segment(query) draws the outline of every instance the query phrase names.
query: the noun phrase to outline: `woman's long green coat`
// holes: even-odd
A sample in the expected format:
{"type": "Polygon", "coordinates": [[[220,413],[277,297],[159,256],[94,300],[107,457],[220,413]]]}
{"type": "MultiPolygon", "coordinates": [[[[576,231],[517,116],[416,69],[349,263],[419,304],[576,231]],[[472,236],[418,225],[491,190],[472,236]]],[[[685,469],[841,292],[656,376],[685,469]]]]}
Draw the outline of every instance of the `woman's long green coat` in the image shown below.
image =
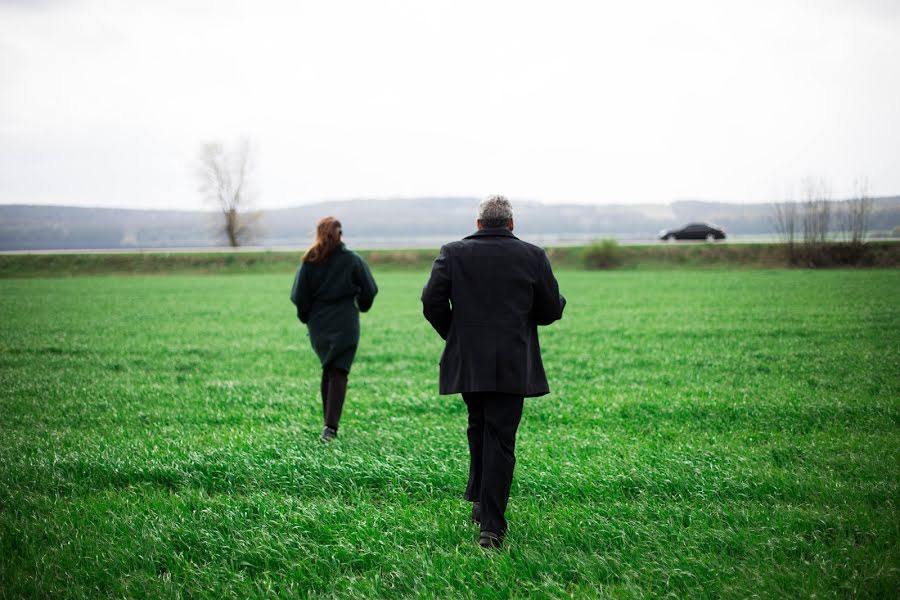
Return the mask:
{"type": "Polygon", "coordinates": [[[377,293],[377,286],[365,261],[342,245],[322,264],[303,263],[296,273],[290,299],[296,305],[298,320],[307,325],[312,346],[319,358],[323,368],[336,367],[349,373],[358,345],[360,332],[359,321],[359,311],[365,312],[370,309],[377,293]]]}

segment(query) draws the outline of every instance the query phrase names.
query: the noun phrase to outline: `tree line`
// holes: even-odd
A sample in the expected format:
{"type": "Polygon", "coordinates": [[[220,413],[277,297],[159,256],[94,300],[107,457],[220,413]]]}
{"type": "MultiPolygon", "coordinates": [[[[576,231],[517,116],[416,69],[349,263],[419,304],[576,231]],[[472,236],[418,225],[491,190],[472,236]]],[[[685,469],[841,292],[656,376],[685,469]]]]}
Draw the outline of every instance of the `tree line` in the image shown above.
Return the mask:
{"type": "Polygon", "coordinates": [[[864,260],[866,252],[865,246],[873,203],[866,178],[858,178],[854,183],[852,197],[841,201],[832,200],[831,187],[827,179],[807,177],[801,182],[801,200],[788,199],[773,205],[772,221],[775,229],[784,246],[787,262],[792,265],[814,267],[835,264],[855,264],[864,260]]]}

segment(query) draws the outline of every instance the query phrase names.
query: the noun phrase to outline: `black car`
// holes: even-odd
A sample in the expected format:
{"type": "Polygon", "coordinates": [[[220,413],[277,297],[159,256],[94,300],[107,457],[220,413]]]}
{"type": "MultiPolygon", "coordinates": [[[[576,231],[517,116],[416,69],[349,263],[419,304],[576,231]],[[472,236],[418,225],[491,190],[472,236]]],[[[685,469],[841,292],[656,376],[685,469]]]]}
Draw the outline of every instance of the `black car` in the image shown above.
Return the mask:
{"type": "Polygon", "coordinates": [[[727,238],[725,232],[722,228],[711,226],[705,223],[691,223],[680,229],[670,229],[662,230],[659,234],[659,239],[668,241],[675,240],[705,240],[709,241],[720,240],[727,238]]]}

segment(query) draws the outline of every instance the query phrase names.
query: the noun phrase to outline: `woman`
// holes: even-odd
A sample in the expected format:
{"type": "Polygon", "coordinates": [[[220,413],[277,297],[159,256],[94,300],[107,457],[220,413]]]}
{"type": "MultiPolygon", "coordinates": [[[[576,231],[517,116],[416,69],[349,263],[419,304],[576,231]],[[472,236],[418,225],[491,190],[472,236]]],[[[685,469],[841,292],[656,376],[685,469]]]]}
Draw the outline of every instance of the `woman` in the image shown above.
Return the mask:
{"type": "Polygon", "coordinates": [[[321,392],[323,405],[324,428],[320,437],[324,443],[336,438],[347,386],[347,379],[359,342],[359,311],[369,311],[377,291],[377,286],[365,262],[356,254],[346,249],[341,240],[342,232],[341,223],[332,217],[325,217],[318,222],[315,241],[304,254],[292,288],[291,299],[296,306],[298,319],[308,326],[311,343],[321,362],[322,370],[321,392]]]}

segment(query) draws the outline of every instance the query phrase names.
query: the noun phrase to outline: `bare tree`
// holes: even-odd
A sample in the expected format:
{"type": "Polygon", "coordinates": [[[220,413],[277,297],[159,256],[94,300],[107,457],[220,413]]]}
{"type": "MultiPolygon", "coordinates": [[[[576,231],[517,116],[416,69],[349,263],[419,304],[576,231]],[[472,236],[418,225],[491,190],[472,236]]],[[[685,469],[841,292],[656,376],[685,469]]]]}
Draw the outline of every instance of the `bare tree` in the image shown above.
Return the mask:
{"type": "Polygon", "coordinates": [[[827,180],[808,177],[803,180],[802,185],[804,197],[802,218],[803,236],[804,242],[808,251],[821,247],[827,242],[831,220],[830,186],[827,180]]]}
{"type": "Polygon", "coordinates": [[[200,151],[198,174],[201,181],[200,191],[204,194],[206,200],[219,208],[223,218],[221,230],[232,247],[237,247],[252,240],[256,234],[260,213],[251,211],[252,197],[250,182],[252,171],[252,148],[248,139],[242,137],[232,149],[228,149],[220,142],[205,143],[200,151]]]}
{"type": "Polygon", "coordinates": [[[849,243],[858,247],[864,243],[868,230],[868,225],[873,203],[873,199],[869,192],[868,178],[863,177],[855,179],[853,195],[843,204],[842,219],[842,227],[845,237],[849,243]]]}
{"type": "Polygon", "coordinates": [[[793,264],[797,262],[797,246],[796,246],[798,222],[798,209],[797,204],[791,197],[782,202],[773,204],[773,209],[772,220],[776,231],[779,237],[784,244],[787,252],[787,258],[789,263],[793,264]]]}
{"type": "Polygon", "coordinates": [[[870,249],[864,244],[867,233],[873,202],[866,178],[855,179],[853,196],[846,201],[836,202],[831,201],[831,187],[827,179],[807,177],[801,183],[802,199],[799,203],[790,199],[772,205],[772,222],[779,237],[785,246],[788,263],[812,267],[839,265],[865,264],[870,249]],[[841,230],[839,235],[845,243],[837,243],[831,234],[832,222],[841,230]]]}

